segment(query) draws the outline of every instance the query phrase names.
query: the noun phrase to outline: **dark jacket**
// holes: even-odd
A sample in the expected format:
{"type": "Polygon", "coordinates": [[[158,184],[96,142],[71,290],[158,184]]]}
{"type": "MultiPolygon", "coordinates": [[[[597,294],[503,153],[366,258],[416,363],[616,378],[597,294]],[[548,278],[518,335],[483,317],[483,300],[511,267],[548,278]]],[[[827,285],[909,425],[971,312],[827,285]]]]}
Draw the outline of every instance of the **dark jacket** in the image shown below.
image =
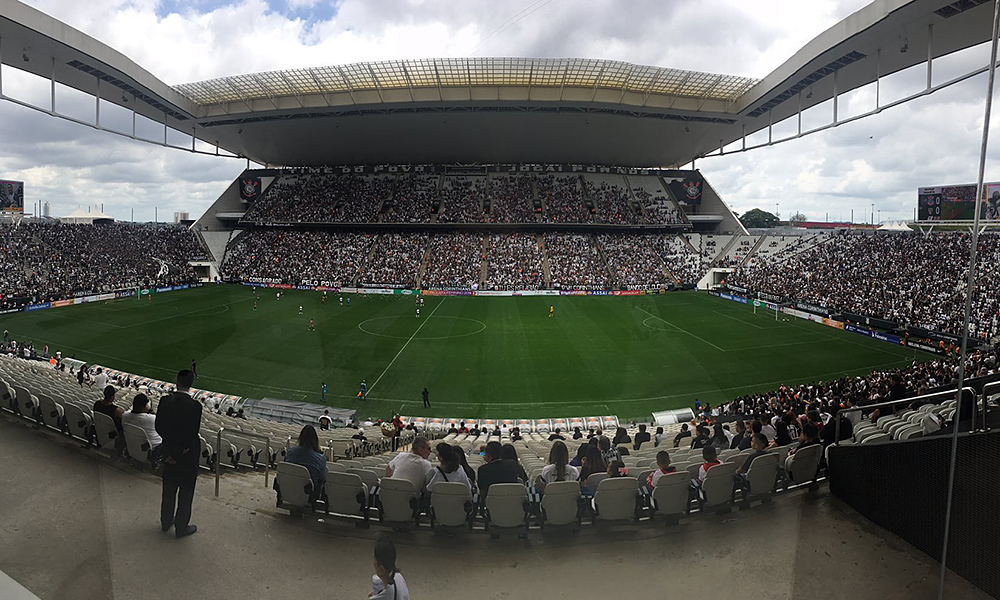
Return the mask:
{"type": "Polygon", "coordinates": [[[172,459],[178,466],[197,467],[200,450],[199,432],[202,414],[202,405],[186,393],[174,392],[160,399],[154,427],[163,440],[161,447],[169,465],[172,459]]]}
{"type": "Polygon", "coordinates": [[[478,468],[477,475],[477,479],[479,486],[481,499],[487,496],[489,487],[495,483],[518,483],[518,474],[515,461],[509,460],[497,460],[482,465],[478,468]]]}
{"type": "Polygon", "coordinates": [[[645,443],[650,441],[651,437],[648,431],[641,431],[636,433],[634,437],[634,448],[638,450],[641,444],[645,443]]]}

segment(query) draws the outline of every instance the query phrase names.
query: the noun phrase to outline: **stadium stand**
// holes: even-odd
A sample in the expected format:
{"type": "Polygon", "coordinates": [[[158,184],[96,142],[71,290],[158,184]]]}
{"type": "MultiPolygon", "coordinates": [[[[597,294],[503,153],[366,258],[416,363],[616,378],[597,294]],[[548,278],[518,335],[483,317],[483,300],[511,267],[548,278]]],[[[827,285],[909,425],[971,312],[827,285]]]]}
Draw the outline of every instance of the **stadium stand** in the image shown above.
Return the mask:
{"type": "Polygon", "coordinates": [[[495,234],[490,236],[487,256],[489,262],[485,288],[492,290],[536,289],[542,287],[544,281],[539,244],[534,234],[495,234]]]}
{"type": "Polygon", "coordinates": [[[383,216],[383,222],[390,223],[425,223],[431,220],[431,201],[437,195],[439,180],[438,176],[424,176],[412,174],[397,177],[395,188],[383,216]]]}
{"type": "MultiPolygon", "coordinates": [[[[793,248],[799,251],[775,252],[773,257],[759,256],[744,267],[736,270],[727,280],[731,284],[780,297],[949,334],[960,334],[964,300],[963,284],[969,255],[969,233],[957,232],[926,235],[906,232],[870,232],[858,233],[845,231],[828,235],[821,244],[812,239],[801,240],[793,248]]],[[[991,268],[980,270],[973,298],[973,318],[969,328],[974,337],[990,340],[1000,331],[1000,272],[991,268]]],[[[979,260],[981,265],[996,265],[1000,259],[1000,234],[985,233],[980,236],[979,260]]]]}
{"type": "Polygon", "coordinates": [[[659,177],[652,176],[629,176],[628,178],[636,198],[641,207],[646,223],[681,223],[686,221],[665,190],[659,177]]]}
{"type": "Polygon", "coordinates": [[[500,290],[552,288],[604,289],[616,285],[624,288],[661,287],[676,283],[696,283],[704,273],[697,255],[675,234],[601,233],[596,240],[603,256],[591,235],[565,232],[543,234],[540,249],[537,234],[489,234],[484,250],[483,233],[442,232],[432,234],[372,232],[358,233],[307,230],[258,228],[244,232],[230,244],[221,271],[224,278],[235,281],[261,281],[296,284],[306,281],[322,281],[345,285],[353,284],[415,287],[426,249],[427,258],[420,287],[466,289],[480,285],[482,260],[488,261],[487,287],[500,290]],[[546,277],[542,262],[547,261],[550,277],[546,277]]]}
{"type": "Polygon", "coordinates": [[[77,294],[182,284],[196,280],[188,261],[205,259],[207,253],[187,228],[170,225],[120,223],[85,225],[25,221],[14,225],[8,223],[0,224],[0,242],[4,256],[0,270],[0,303],[6,308],[67,298],[77,294]]]}
{"type": "Polygon", "coordinates": [[[589,236],[580,234],[568,234],[564,235],[546,234],[544,238],[544,245],[551,274],[552,287],[569,289],[577,288],[604,287],[611,284],[604,264],[589,236]]]}
{"type": "Polygon", "coordinates": [[[472,233],[438,233],[431,238],[427,262],[422,280],[422,286],[426,288],[469,289],[479,285],[482,269],[483,245],[483,235],[472,233]]]}
{"type": "MultiPolygon", "coordinates": [[[[595,207],[596,221],[601,223],[618,224],[636,224],[643,220],[635,209],[639,207],[633,203],[623,176],[601,175],[584,175],[587,193],[595,207]]],[[[654,215],[650,215],[651,219],[644,222],[657,222],[654,215]]]]}
{"type": "Polygon", "coordinates": [[[235,280],[262,279],[272,279],[287,283],[298,284],[305,280],[315,280],[346,284],[354,282],[371,250],[374,238],[368,234],[358,233],[340,233],[317,231],[258,229],[246,233],[233,241],[227,249],[225,261],[222,266],[222,276],[235,280]]]}
{"type": "Polygon", "coordinates": [[[363,269],[358,284],[365,286],[415,287],[418,273],[423,261],[428,238],[427,234],[410,234],[393,233],[376,236],[371,252],[378,260],[368,260],[363,269]]]}
{"type": "Polygon", "coordinates": [[[487,196],[487,177],[474,177],[456,176],[454,177],[444,177],[441,194],[442,207],[438,215],[438,223],[477,223],[483,221],[483,201],[487,196]]]}
{"type": "Polygon", "coordinates": [[[623,288],[634,289],[665,286],[670,285],[670,278],[665,275],[663,263],[649,245],[650,238],[655,236],[644,234],[620,235],[600,234],[597,240],[598,246],[607,258],[609,268],[613,275],[616,284],[623,288]]]}
{"type": "Polygon", "coordinates": [[[594,217],[585,203],[580,177],[575,175],[547,175],[536,178],[537,189],[544,208],[544,221],[554,223],[594,223],[594,217]]]}
{"type": "MultiPolygon", "coordinates": [[[[696,488],[689,483],[690,474],[702,467],[702,451],[689,441],[677,449],[668,441],[677,428],[658,447],[647,441],[623,457],[621,471],[585,480],[551,483],[542,490],[538,487],[553,444],[546,429],[530,430],[500,429],[495,421],[471,422],[453,431],[424,432],[464,454],[472,473],[484,463],[480,450],[491,441],[510,445],[525,476],[516,483],[493,484],[484,503],[477,486],[470,491],[463,483],[437,484],[426,496],[407,480],[387,477],[385,467],[420,432],[410,425],[401,432],[402,447],[392,451],[390,440],[375,431],[365,438],[357,428],[342,428],[319,432],[321,447],[328,460],[326,482],[319,488],[312,485],[308,472],[281,460],[298,433],[300,426],[221,414],[230,405],[215,404],[210,393],[194,392],[204,403],[201,466],[207,470],[277,470],[278,506],[293,512],[318,512],[360,522],[378,521],[394,528],[422,527],[479,530],[495,536],[506,531],[522,535],[531,529],[604,522],[654,523],[658,517],[669,525],[700,512],[724,512],[799,486],[813,486],[824,475],[823,448],[836,441],[825,436],[814,443],[807,435],[812,427],[830,428],[839,404],[825,402],[861,390],[873,399],[890,392],[890,382],[905,382],[908,398],[893,414],[877,415],[867,408],[855,428],[841,436],[846,443],[904,443],[918,434],[935,435],[922,425],[929,414],[943,417],[946,428],[959,421],[953,392],[917,395],[929,381],[951,382],[957,365],[944,360],[900,370],[874,373],[867,378],[838,380],[825,386],[782,387],[764,396],[765,401],[746,404],[739,399],[724,406],[752,424],[768,427],[780,423],[803,433],[755,458],[752,450],[741,450],[737,440],[722,439],[718,466],[708,467],[703,483],[696,488]],[[657,453],[666,449],[672,468],[649,487],[647,480],[657,467],[657,453]],[[775,414],[776,400],[787,401],[788,416],[775,414]],[[741,467],[746,478],[733,475],[741,467]]],[[[0,359],[0,406],[42,428],[78,438],[96,451],[124,458],[137,466],[157,470],[155,453],[143,429],[129,427],[120,445],[112,422],[101,428],[92,404],[99,394],[89,381],[80,386],[75,376],[43,362],[4,357],[0,359]]],[[[158,382],[143,384],[128,374],[113,372],[110,384],[120,386],[114,402],[127,412],[136,393],[149,394],[154,406],[170,386],[158,382]]],[[[968,361],[971,374],[997,375],[996,352],[975,352],[968,361]]],[[[572,450],[588,441],[583,438],[568,442],[572,450]]],[[[986,394],[976,400],[984,407],[986,394]]],[[[967,397],[978,398],[970,388],[967,397]]]]}
{"type": "Polygon", "coordinates": [[[533,207],[533,203],[535,198],[533,180],[531,174],[517,174],[513,175],[490,175],[488,189],[489,204],[488,223],[532,223],[537,221],[533,207]]]}

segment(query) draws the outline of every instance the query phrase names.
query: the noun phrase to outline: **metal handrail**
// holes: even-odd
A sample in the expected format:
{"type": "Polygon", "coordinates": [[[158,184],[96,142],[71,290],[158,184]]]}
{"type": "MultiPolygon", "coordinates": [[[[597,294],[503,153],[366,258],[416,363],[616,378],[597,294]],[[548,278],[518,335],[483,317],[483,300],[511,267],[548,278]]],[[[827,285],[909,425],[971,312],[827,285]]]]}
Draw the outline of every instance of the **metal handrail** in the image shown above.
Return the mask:
{"type": "MultiPolygon", "coordinates": [[[[255,438],[264,440],[265,444],[265,488],[269,487],[269,476],[270,454],[271,445],[270,442],[270,437],[253,432],[248,432],[233,429],[241,437],[255,438]]],[[[216,457],[215,464],[215,496],[219,497],[220,493],[221,459],[222,436],[226,429],[224,426],[220,426],[217,435],[216,457]]]]}
{"type": "MultiPolygon", "coordinates": [[[[962,394],[958,394],[954,391],[949,390],[935,393],[898,400],[860,406],[842,408],[837,411],[835,415],[835,445],[840,445],[840,440],[841,416],[846,413],[856,412],[904,404],[911,404],[915,401],[919,400],[942,399],[950,399],[958,396],[958,404],[956,407],[956,414],[960,406],[962,394]]],[[[972,387],[965,387],[962,392],[967,391],[972,395],[973,402],[975,407],[977,395],[972,387]]]]}

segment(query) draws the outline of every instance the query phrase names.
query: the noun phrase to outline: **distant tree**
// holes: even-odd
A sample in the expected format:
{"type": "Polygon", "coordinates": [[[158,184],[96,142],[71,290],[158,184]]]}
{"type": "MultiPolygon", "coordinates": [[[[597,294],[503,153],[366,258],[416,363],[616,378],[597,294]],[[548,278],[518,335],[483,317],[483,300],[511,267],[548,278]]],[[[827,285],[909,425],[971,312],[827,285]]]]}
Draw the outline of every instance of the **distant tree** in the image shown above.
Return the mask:
{"type": "Polygon", "coordinates": [[[791,216],[789,220],[792,223],[799,223],[804,222],[808,220],[806,216],[799,212],[797,212],[791,216]]]}
{"type": "Polygon", "coordinates": [[[744,213],[740,218],[741,223],[748,228],[771,228],[776,227],[779,223],[778,217],[771,213],[756,208],[744,213]]]}

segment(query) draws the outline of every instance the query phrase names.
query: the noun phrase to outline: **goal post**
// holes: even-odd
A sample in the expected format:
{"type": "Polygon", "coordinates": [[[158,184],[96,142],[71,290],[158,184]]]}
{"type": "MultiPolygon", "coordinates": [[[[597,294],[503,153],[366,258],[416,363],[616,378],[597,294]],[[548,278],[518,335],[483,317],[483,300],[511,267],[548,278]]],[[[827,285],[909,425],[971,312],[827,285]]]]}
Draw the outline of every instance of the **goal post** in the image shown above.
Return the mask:
{"type": "Polygon", "coordinates": [[[765,311],[772,312],[774,313],[775,322],[779,320],[780,306],[779,304],[755,299],[750,301],[755,315],[757,314],[759,308],[765,311]]]}

